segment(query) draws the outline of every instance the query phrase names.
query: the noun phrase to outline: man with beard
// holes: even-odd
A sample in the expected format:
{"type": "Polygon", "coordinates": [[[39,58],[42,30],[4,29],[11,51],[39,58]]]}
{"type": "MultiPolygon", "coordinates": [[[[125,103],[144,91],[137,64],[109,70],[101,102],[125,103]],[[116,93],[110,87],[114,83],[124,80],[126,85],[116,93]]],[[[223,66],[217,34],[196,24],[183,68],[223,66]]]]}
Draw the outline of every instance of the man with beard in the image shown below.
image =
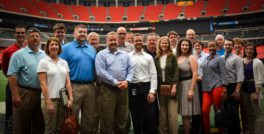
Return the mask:
{"type": "MultiPolygon", "coordinates": [[[[26,27],[21,25],[19,25],[15,27],[15,33],[16,43],[10,46],[3,51],[2,60],[2,67],[4,75],[7,77],[7,73],[10,59],[13,54],[14,53],[18,50],[25,46],[26,42],[25,40],[26,38],[26,27]]],[[[5,126],[4,133],[7,134],[11,134],[12,132],[13,125],[12,112],[12,97],[11,90],[9,84],[10,83],[7,83],[6,88],[6,93],[5,104],[6,108],[5,121],[5,126]]]]}
{"type": "Polygon", "coordinates": [[[139,134],[143,132],[147,134],[157,134],[158,132],[157,128],[157,124],[155,112],[155,99],[157,87],[157,74],[155,64],[153,59],[152,56],[143,51],[143,36],[140,34],[135,34],[133,38],[134,47],[134,51],[130,52],[129,54],[135,64],[134,70],[134,74],[129,88],[129,106],[132,118],[133,123],[134,131],[135,134],[139,134]],[[143,128],[141,123],[143,123],[144,128],[143,128]]]}
{"type": "Polygon", "coordinates": [[[223,56],[225,54],[225,50],[223,46],[224,46],[225,40],[223,35],[219,34],[217,36],[216,34],[215,41],[217,42],[218,46],[217,47],[217,51],[216,51],[219,56],[223,56]]]}
{"type": "Polygon", "coordinates": [[[74,32],[74,40],[70,42],[63,46],[62,51],[61,58],[65,59],[68,62],[70,70],[70,77],[72,85],[74,90],[73,97],[74,98],[73,103],[73,111],[78,118],[79,112],[81,112],[81,128],[80,130],[81,134],[88,133],[92,133],[93,129],[94,121],[94,116],[96,108],[96,89],[94,84],[95,78],[94,74],[95,70],[95,60],[96,52],[94,48],[89,44],[87,44],[86,39],[87,33],[87,29],[85,25],[80,24],[75,27],[74,32]]]}
{"type": "Polygon", "coordinates": [[[60,41],[62,46],[63,45],[67,43],[65,40],[66,28],[64,24],[62,23],[58,23],[54,25],[53,30],[54,37],[58,38],[60,41]]]}
{"type": "Polygon", "coordinates": [[[131,80],[133,76],[134,69],[134,65],[131,59],[128,54],[124,51],[118,49],[118,34],[115,32],[109,32],[106,37],[106,42],[108,46],[107,48],[101,51],[97,54],[96,61],[95,66],[96,64],[96,71],[97,75],[101,81],[101,85],[99,93],[99,106],[101,122],[100,124],[101,128],[101,134],[112,134],[112,131],[117,134],[126,134],[126,127],[128,116],[128,87],[131,80]]]}
{"type": "Polygon", "coordinates": [[[155,58],[156,54],[157,39],[157,35],[154,33],[150,33],[147,35],[147,39],[146,43],[147,45],[145,49],[145,52],[149,54],[154,58],[155,58]]]}
{"type": "Polygon", "coordinates": [[[176,52],[178,42],[179,40],[179,34],[178,36],[177,32],[173,31],[170,31],[167,35],[168,39],[169,38],[172,49],[175,55],[176,55],[176,54],[177,50],[176,52]]]}
{"type": "Polygon", "coordinates": [[[240,128],[239,111],[240,91],[242,83],[244,80],[244,70],[243,63],[242,59],[238,56],[232,53],[232,51],[234,47],[234,41],[230,39],[226,39],[224,45],[225,51],[225,55],[223,56],[225,60],[226,72],[226,79],[228,84],[226,85],[227,93],[228,97],[226,101],[227,101],[228,105],[232,106],[237,110],[233,111],[235,116],[229,118],[233,118],[234,122],[228,126],[228,133],[236,134],[240,134],[240,128]]]}
{"type": "Polygon", "coordinates": [[[41,40],[40,35],[40,31],[35,28],[30,28],[27,32],[27,39],[28,45],[24,48],[20,49],[19,51],[15,52],[11,58],[7,74],[12,94],[13,111],[14,123],[14,134],[42,134],[44,131],[44,122],[42,113],[41,108],[41,98],[40,100],[41,90],[40,85],[37,73],[37,67],[40,60],[46,56],[45,52],[39,49],[40,41],[41,40]]]}
{"type": "Polygon", "coordinates": [[[127,32],[125,27],[120,27],[117,29],[118,37],[118,49],[122,50],[126,52],[129,52],[133,51],[134,47],[131,43],[127,42],[126,39],[127,32]]]}

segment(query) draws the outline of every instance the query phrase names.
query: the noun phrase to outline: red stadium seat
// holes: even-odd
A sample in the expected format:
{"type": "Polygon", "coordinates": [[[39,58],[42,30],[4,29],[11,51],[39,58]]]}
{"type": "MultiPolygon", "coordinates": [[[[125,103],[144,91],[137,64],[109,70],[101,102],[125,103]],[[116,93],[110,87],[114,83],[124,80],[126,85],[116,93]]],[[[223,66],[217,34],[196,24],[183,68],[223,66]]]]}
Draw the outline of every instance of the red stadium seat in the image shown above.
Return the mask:
{"type": "Polygon", "coordinates": [[[31,1],[37,6],[38,6],[39,9],[45,12],[46,12],[47,17],[52,18],[59,18],[54,10],[53,11],[50,5],[51,4],[46,2],[33,0],[31,1]]]}
{"type": "Polygon", "coordinates": [[[178,17],[180,12],[182,12],[182,7],[180,7],[174,4],[170,3],[171,4],[167,4],[165,9],[164,12],[164,20],[177,19],[177,17],[178,17]]]}
{"type": "Polygon", "coordinates": [[[224,0],[209,0],[206,7],[206,12],[205,16],[209,17],[213,16],[214,17],[220,16],[222,15],[222,11],[225,7],[226,5],[226,1],[224,0]]]}
{"type": "Polygon", "coordinates": [[[251,0],[251,1],[248,11],[257,11],[262,10],[264,5],[264,1],[262,0],[251,0]]]}
{"type": "Polygon", "coordinates": [[[152,21],[155,20],[153,21],[158,20],[159,20],[159,16],[162,12],[163,5],[160,4],[155,6],[153,5],[151,5],[147,6],[145,14],[145,19],[148,20],[152,21]]]}
{"type": "Polygon", "coordinates": [[[36,7],[30,2],[26,0],[27,1],[16,0],[15,1],[17,4],[18,5],[21,7],[25,8],[26,9],[28,14],[39,16],[43,16],[40,14],[40,10],[36,7]]]}
{"type": "Polygon", "coordinates": [[[56,13],[59,13],[63,15],[63,19],[70,20],[75,20],[73,16],[73,12],[72,14],[71,10],[67,5],[63,4],[50,3],[51,7],[52,5],[51,9],[53,7],[54,10],[58,12],[56,13]]]}
{"type": "Polygon", "coordinates": [[[100,22],[106,22],[106,8],[102,6],[98,6],[100,7],[92,7],[90,8],[93,16],[95,17],[95,21],[100,22]]]}
{"type": "Polygon", "coordinates": [[[231,0],[229,6],[227,13],[228,14],[236,14],[244,12],[243,11],[243,7],[246,6],[248,0],[231,0]]]}
{"type": "Polygon", "coordinates": [[[16,4],[10,2],[10,0],[1,0],[0,2],[4,7],[5,10],[14,12],[23,13],[16,4]]]}
{"type": "Polygon", "coordinates": [[[86,7],[82,5],[77,6],[73,5],[70,6],[70,7],[75,15],[78,15],[80,20],[85,21],[89,21],[90,20],[89,16],[88,7],[86,7]]]}
{"type": "Polygon", "coordinates": [[[139,18],[142,14],[143,16],[143,14],[144,7],[142,6],[136,6],[138,7],[133,6],[129,6],[128,8],[127,6],[127,13],[128,19],[126,20],[131,21],[139,21],[139,18]]]}
{"type": "Polygon", "coordinates": [[[186,6],[185,11],[185,18],[197,18],[201,16],[201,11],[203,10],[204,6],[204,1],[197,1],[197,3],[192,4],[194,5],[186,6]]]}
{"type": "Polygon", "coordinates": [[[122,22],[123,21],[122,18],[125,14],[125,11],[123,6],[118,6],[120,7],[111,6],[113,7],[109,7],[109,15],[111,16],[112,20],[110,21],[115,22],[122,22]]]}

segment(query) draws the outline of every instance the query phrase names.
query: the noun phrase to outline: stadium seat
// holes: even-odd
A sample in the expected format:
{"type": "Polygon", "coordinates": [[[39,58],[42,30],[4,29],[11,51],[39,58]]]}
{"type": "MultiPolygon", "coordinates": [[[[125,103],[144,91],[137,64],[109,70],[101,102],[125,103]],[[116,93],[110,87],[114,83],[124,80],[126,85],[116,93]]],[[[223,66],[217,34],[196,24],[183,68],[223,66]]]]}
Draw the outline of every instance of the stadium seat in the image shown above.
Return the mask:
{"type": "Polygon", "coordinates": [[[109,16],[111,16],[112,20],[110,21],[115,22],[122,22],[123,21],[122,18],[125,14],[125,11],[123,6],[115,7],[116,6],[112,6],[110,7],[109,8],[109,16]]]}
{"type": "Polygon", "coordinates": [[[174,4],[170,3],[171,4],[167,4],[165,9],[164,12],[164,20],[177,19],[177,17],[178,17],[180,12],[182,12],[182,7],[180,7],[174,4]]]}
{"type": "Polygon", "coordinates": [[[78,15],[80,20],[83,21],[89,21],[90,20],[89,16],[88,7],[86,7],[82,5],[77,6],[75,5],[70,5],[70,7],[75,15],[78,15]]]}
{"type": "Polygon", "coordinates": [[[40,1],[32,0],[33,3],[37,6],[38,6],[39,9],[46,12],[47,16],[47,17],[52,18],[59,18],[54,10],[51,8],[50,3],[44,2],[45,1],[40,1]]]}
{"type": "Polygon", "coordinates": [[[186,6],[185,11],[185,18],[197,18],[201,16],[201,11],[203,10],[204,6],[204,1],[198,1],[192,5],[188,6],[186,6]]]}
{"type": "Polygon", "coordinates": [[[56,12],[63,15],[63,19],[70,20],[75,20],[73,16],[73,12],[72,14],[71,10],[67,5],[63,4],[50,3],[51,7],[52,8],[56,11],[58,11],[56,12]]]}
{"type": "Polygon", "coordinates": [[[142,14],[143,16],[143,14],[144,7],[142,6],[136,6],[138,7],[133,6],[129,6],[128,8],[127,6],[127,13],[128,19],[126,20],[131,21],[139,21],[139,18],[142,14]]]}
{"type": "Polygon", "coordinates": [[[220,16],[222,15],[222,11],[225,7],[226,5],[226,1],[224,0],[209,0],[206,7],[206,12],[205,16],[208,17],[215,17],[220,16]]]}
{"type": "Polygon", "coordinates": [[[246,6],[248,0],[231,0],[228,8],[227,14],[236,14],[244,12],[243,11],[243,7],[246,6]]]}
{"type": "Polygon", "coordinates": [[[93,16],[95,17],[95,21],[98,22],[106,22],[106,8],[102,6],[96,7],[95,6],[90,8],[93,16]]]}
{"type": "Polygon", "coordinates": [[[161,4],[157,4],[159,5],[154,6],[156,5],[150,5],[146,7],[145,18],[147,20],[152,21],[159,20],[159,16],[162,12],[163,5],[161,4]]]}

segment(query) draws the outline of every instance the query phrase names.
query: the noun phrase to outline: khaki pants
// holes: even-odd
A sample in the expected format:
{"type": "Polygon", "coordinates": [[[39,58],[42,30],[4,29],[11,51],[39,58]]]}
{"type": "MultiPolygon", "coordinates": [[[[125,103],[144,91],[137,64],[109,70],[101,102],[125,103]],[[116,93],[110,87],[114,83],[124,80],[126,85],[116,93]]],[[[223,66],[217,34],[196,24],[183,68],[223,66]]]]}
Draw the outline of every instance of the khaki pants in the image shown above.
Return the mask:
{"type": "Polygon", "coordinates": [[[241,112],[243,127],[248,130],[250,134],[263,134],[264,130],[264,116],[258,104],[252,101],[254,100],[251,98],[251,94],[249,93],[243,92],[245,91],[240,91],[241,95],[241,112]]]}
{"type": "Polygon", "coordinates": [[[54,112],[53,114],[49,114],[47,110],[46,104],[44,99],[42,99],[41,102],[41,107],[44,118],[45,124],[45,134],[58,134],[60,133],[60,129],[62,125],[64,118],[64,108],[59,99],[51,99],[52,102],[54,107],[54,112]]]}
{"type": "Polygon", "coordinates": [[[114,132],[117,134],[125,134],[126,132],[126,126],[128,115],[128,90],[121,90],[115,87],[110,86],[105,84],[102,84],[100,89],[99,98],[99,103],[100,123],[102,134],[112,134],[113,129],[114,127],[114,132]]]}
{"type": "Polygon", "coordinates": [[[80,133],[83,134],[89,134],[93,132],[94,120],[94,116],[96,109],[96,89],[93,83],[89,84],[80,84],[72,83],[73,89],[73,112],[75,113],[76,117],[79,117],[79,112],[81,112],[81,126],[80,133]]]}
{"type": "Polygon", "coordinates": [[[160,124],[159,122],[160,128],[160,133],[163,134],[178,134],[178,113],[177,109],[178,107],[178,103],[176,98],[172,98],[169,96],[159,96],[160,110],[159,114],[159,118],[160,124]]]}
{"type": "Polygon", "coordinates": [[[22,103],[22,105],[18,108],[13,107],[14,125],[14,129],[13,129],[15,134],[43,134],[44,132],[45,123],[44,123],[42,111],[41,112],[40,96],[41,92],[39,91],[35,91],[23,88],[20,88],[20,95],[22,103]]]}

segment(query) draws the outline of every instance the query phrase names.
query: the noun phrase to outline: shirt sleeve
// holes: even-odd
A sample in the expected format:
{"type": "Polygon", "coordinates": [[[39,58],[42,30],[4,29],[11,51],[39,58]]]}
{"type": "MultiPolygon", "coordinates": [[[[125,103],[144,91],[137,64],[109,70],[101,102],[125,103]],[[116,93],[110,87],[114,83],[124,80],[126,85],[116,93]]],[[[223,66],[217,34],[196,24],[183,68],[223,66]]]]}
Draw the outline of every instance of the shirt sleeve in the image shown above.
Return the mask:
{"type": "Polygon", "coordinates": [[[237,78],[236,82],[243,82],[244,80],[244,70],[243,63],[242,59],[238,57],[235,64],[237,73],[235,74],[237,75],[236,78],[237,78]]]}
{"type": "Polygon", "coordinates": [[[218,61],[219,65],[220,75],[220,84],[224,86],[228,85],[227,84],[226,77],[226,71],[225,62],[223,58],[219,57],[218,61]]]}
{"type": "Polygon", "coordinates": [[[150,63],[149,68],[150,66],[149,70],[150,76],[150,81],[151,85],[150,89],[150,93],[156,93],[157,89],[157,72],[153,58],[150,56],[149,59],[150,63]]]}
{"type": "Polygon", "coordinates": [[[20,60],[20,55],[19,55],[16,53],[14,53],[10,60],[7,74],[9,76],[13,75],[17,75],[19,73],[21,66],[21,61],[23,60],[20,60]]]}
{"type": "Polygon", "coordinates": [[[127,71],[126,80],[130,82],[131,82],[132,79],[134,74],[134,64],[135,66],[134,62],[133,62],[131,57],[127,54],[127,65],[128,63],[127,67],[127,71]]]}
{"type": "Polygon", "coordinates": [[[102,54],[102,53],[99,52],[96,57],[95,63],[96,71],[97,76],[103,81],[111,85],[116,86],[118,83],[118,81],[109,74],[106,69],[106,62],[102,54]]]}
{"type": "Polygon", "coordinates": [[[38,73],[43,72],[47,72],[47,68],[45,60],[45,58],[41,60],[38,65],[37,70],[38,73]]]}

